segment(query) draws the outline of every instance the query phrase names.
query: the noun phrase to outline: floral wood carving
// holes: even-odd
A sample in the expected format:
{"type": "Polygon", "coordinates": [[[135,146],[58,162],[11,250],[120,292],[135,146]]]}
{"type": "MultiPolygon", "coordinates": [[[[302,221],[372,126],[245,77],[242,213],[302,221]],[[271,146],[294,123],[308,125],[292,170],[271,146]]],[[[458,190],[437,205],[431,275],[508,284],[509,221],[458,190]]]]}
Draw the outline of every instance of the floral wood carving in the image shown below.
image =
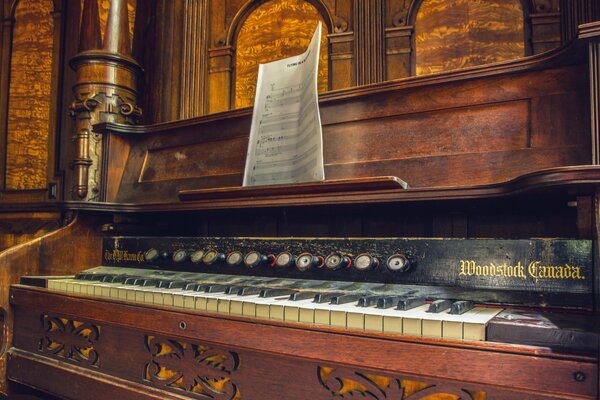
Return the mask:
{"type": "Polygon", "coordinates": [[[450,385],[439,385],[369,374],[342,368],[337,369],[319,366],[317,372],[318,379],[322,386],[330,392],[332,399],[352,399],[356,398],[378,400],[414,400],[425,399],[432,400],[436,399],[453,400],[487,400],[486,392],[468,390],[450,385]]]}
{"type": "Polygon", "coordinates": [[[101,329],[99,326],[87,322],[83,322],[47,315],[42,315],[42,320],[44,336],[39,342],[39,349],[43,352],[49,352],[54,355],[85,364],[89,366],[98,366],[99,362],[99,354],[95,348],[95,346],[100,337],[101,329]]]}
{"type": "Polygon", "coordinates": [[[201,398],[224,400],[236,400],[240,398],[240,393],[238,388],[232,380],[232,377],[239,366],[240,361],[238,353],[208,347],[203,345],[189,343],[178,340],[150,336],[146,336],[146,347],[151,355],[151,360],[145,367],[145,379],[153,384],[183,391],[201,398]]]}

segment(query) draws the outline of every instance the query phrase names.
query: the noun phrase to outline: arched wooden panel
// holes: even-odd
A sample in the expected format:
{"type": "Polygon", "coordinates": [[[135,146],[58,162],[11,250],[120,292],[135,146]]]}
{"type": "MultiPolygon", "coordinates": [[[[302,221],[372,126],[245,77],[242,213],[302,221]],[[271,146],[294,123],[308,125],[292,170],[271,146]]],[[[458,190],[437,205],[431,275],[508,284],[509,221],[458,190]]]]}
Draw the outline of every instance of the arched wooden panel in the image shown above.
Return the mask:
{"type": "Polygon", "coordinates": [[[418,11],[415,22],[415,74],[421,75],[515,59],[525,55],[524,13],[520,0],[423,0],[418,11]]]}
{"type": "Polygon", "coordinates": [[[5,186],[7,190],[22,190],[45,189],[47,184],[48,157],[51,114],[52,70],[54,38],[53,0],[20,0],[15,9],[11,59],[6,151],[6,175],[5,186]]]}
{"type": "Polygon", "coordinates": [[[307,1],[299,0],[272,0],[264,3],[254,10],[244,21],[240,27],[236,42],[235,67],[235,108],[249,107],[253,105],[259,63],[264,63],[300,54],[306,50],[318,22],[322,21],[323,29],[319,67],[318,85],[320,93],[328,89],[328,54],[327,25],[316,7],[307,1]]]}

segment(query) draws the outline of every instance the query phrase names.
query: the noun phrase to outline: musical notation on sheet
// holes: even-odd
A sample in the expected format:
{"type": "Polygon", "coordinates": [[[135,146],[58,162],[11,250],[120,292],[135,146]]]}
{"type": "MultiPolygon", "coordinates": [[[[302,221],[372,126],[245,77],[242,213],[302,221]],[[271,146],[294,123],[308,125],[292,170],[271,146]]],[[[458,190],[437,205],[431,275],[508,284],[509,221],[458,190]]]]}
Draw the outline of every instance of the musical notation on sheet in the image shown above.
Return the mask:
{"type": "Polygon", "coordinates": [[[260,65],[257,83],[257,87],[243,186],[293,183],[324,180],[322,131],[318,103],[317,80],[321,27],[319,23],[307,51],[300,55],[260,65]]]}

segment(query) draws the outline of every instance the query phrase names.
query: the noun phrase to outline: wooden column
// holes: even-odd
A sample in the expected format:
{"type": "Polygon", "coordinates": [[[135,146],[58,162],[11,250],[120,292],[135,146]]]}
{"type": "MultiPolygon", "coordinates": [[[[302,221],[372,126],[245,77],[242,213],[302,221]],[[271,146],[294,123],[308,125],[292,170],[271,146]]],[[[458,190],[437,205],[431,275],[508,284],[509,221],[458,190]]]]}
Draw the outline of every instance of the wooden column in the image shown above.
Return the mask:
{"type": "Polygon", "coordinates": [[[561,12],[561,29],[562,43],[565,44],[576,38],[577,38],[579,25],[592,22],[598,20],[600,17],[600,3],[596,0],[561,0],[560,6],[561,12]]]}
{"type": "Polygon", "coordinates": [[[600,164],[600,21],[581,25],[580,24],[579,39],[589,39],[589,59],[590,81],[590,95],[591,117],[592,151],[592,162],[595,164],[600,164]]]}
{"type": "Polygon", "coordinates": [[[72,162],[74,173],[73,197],[78,200],[91,201],[103,201],[105,196],[103,172],[100,167],[103,153],[101,136],[92,132],[92,125],[102,122],[114,122],[128,124],[135,124],[141,115],[141,110],[137,104],[137,81],[141,71],[140,66],[131,56],[127,7],[127,0],[111,0],[104,40],[101,39],[100,31],[97,0],[85,0],[82,15],[79,53],[70,61],[77,74],[76,82],[73,88],[75,99],[69,108],[75,120],[75,133],[74,138],[76,154],[72,162]]]}
{"type": "Polygon", "coordinates": [[[356,84],[359,85],[381,82],[385,79],[384,11],[384,0],[355,0],[354,6],[355,16],[355,32],[356,78],[356,84]]]}
{"type": "Polygon", "coordinates": [[[183,53],[181,69],[182,79],[180,92],[181,100],[181,105],[179,117],[183,119],[195,117],[203,115],[205,111],[204,107],[206,95],[206,88],[204,82],[207,67],[206,56],[206,50],[208,27],[208,2],[205,0],[186,0],[185,7],[183,43],[183,53]]]}

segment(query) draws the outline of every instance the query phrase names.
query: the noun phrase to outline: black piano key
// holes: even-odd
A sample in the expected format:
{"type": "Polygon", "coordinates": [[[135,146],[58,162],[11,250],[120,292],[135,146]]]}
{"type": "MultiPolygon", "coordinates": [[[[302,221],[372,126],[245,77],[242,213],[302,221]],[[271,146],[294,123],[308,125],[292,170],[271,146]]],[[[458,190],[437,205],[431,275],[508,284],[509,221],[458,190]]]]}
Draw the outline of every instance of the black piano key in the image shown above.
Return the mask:
{"type": "Polygon", "coordinates": [[[338,294],[336,293],[316,293],[314,297],[313,302],[318,303],[329,303],[334,296],[338,296],[338,294]]]}
{"type": "Polygon", "coordinates": [[[297,301],[309,299],[314,299],[316,292],[304,291],[299,291],[290,294],[289,300],[293,301],[297,301]]]}
{"type": "Polygon", "coordinates": [[[114,275],[106,282],[113,283],[124,283],[127,278],[127,276],[125,275],[114,275]]]}
{"type": "Polygon", "coordinates": [[[230,286],[226,288],[224,292],[225,294],[236,295],[238,292],[242,287],[238,286],[230,286]]]}
{"type": "Polygon", "coordinates": [[[432,313],[439,313],[447,310],[451,308],[452,306],[452,301],[450,300],[436,300],[432,301],[427,312],[432,313]]]}
{"type": "Polygon", "coordinates": [[[413,309],[426,303],[426,302],[424,298],[412,297],[398,297],[397,300],[397,307],[395,307],[399,310],[404,310],[404,311],[413,309]]]}
{"type": "Polygon", "coordinates": [[[209,284],[204,287],[204,291],[207,293],[224,293],[227,288],[231,286],[229,285],[215,284],[209,284]]]}
{"type": "Polygon", "coordinates": [[[383,297],[378,297],[376,306],[377,308],[386,309],[397,306],[398,302],[401,298],[398,296],[387,296],[383,297]]]}
{"type": "Polygon", "coordinates": [[[92,280],[94,275],[95,274],[85,273],[80,273],[75,276],[76,281],[77,280],[92,280]]]}
{"type": "Polygon", "coordinates": [[[130,276],[125,279],[123,283],[126,285],[135,285],[135,282],[141,277],[134,277],[130,276]]]}
{"type": "Polygon", "coordinates": [[[157,283],[157,287],[159,288],[176,289],[182,289],[189,283],[186,281],[176,281],[166,280],[162,280],[157,283]]]}
{"type": "Polygon", "coordinates": [[[368,307],[376,305],[379,299],[379,296],[363,296],[358,299],[357,306],[360,307],[368,307]]]}
{"type": "Polygon", "coordinates": [[[290,289],[280,288],[265,288],[260,291],[259,297],[265,298],[283,296],[291,295],[294,291],[290,289]]]}
{"type": "Polygon", "coordinates": [[[186,282],[184,286],[183,285],[182,290],[191,291],[196,291],[196,288],[201,285],[200,284],[193,282],[186,282]]]}
{"type": "Polygon", "coordinates": [[[240,296],[258,295],[264,289],[260,287],[246,286],[241,288],[237,291],[237,295],[240,296]]]}
{"type": "Polygon", "coordinates": [[[112,282],[112,279],[116,276],[112,274],[107,274],[103,276],[102,277],[100,280],[102,282],[112,282]]]}
{"type": "Polygon", "coordinates": [[[474,305],[472,301],[464,300],[460,300],[462,301],[456,301],[452,303],[450,314],[459,315],[460,315],[470,310],[474,307],[474,305]]]}
{"type": "Polygon", "coordinates": [[[139,278],[135,280],[134,285],[139,286],[145,287],[152,286],[156,286],[157,282],[159,282],[155,279],[145,278],[139,278]]]}
{"type": "Polygon", "coordinates": [[[113,275],[111,274],[90,274],[88,278],[85,280],[96,281],[102,281],[106,276],[113,275]]]}
{"type": "Polygon", "coordinates": [[[338,305],[352,303],[357,302],[359,298],[364,297],[364,295],[356,294],[342,294],[340,295],[336,295],[332,296],[330,300],[330,304],[334,305],[338,305]]]}

